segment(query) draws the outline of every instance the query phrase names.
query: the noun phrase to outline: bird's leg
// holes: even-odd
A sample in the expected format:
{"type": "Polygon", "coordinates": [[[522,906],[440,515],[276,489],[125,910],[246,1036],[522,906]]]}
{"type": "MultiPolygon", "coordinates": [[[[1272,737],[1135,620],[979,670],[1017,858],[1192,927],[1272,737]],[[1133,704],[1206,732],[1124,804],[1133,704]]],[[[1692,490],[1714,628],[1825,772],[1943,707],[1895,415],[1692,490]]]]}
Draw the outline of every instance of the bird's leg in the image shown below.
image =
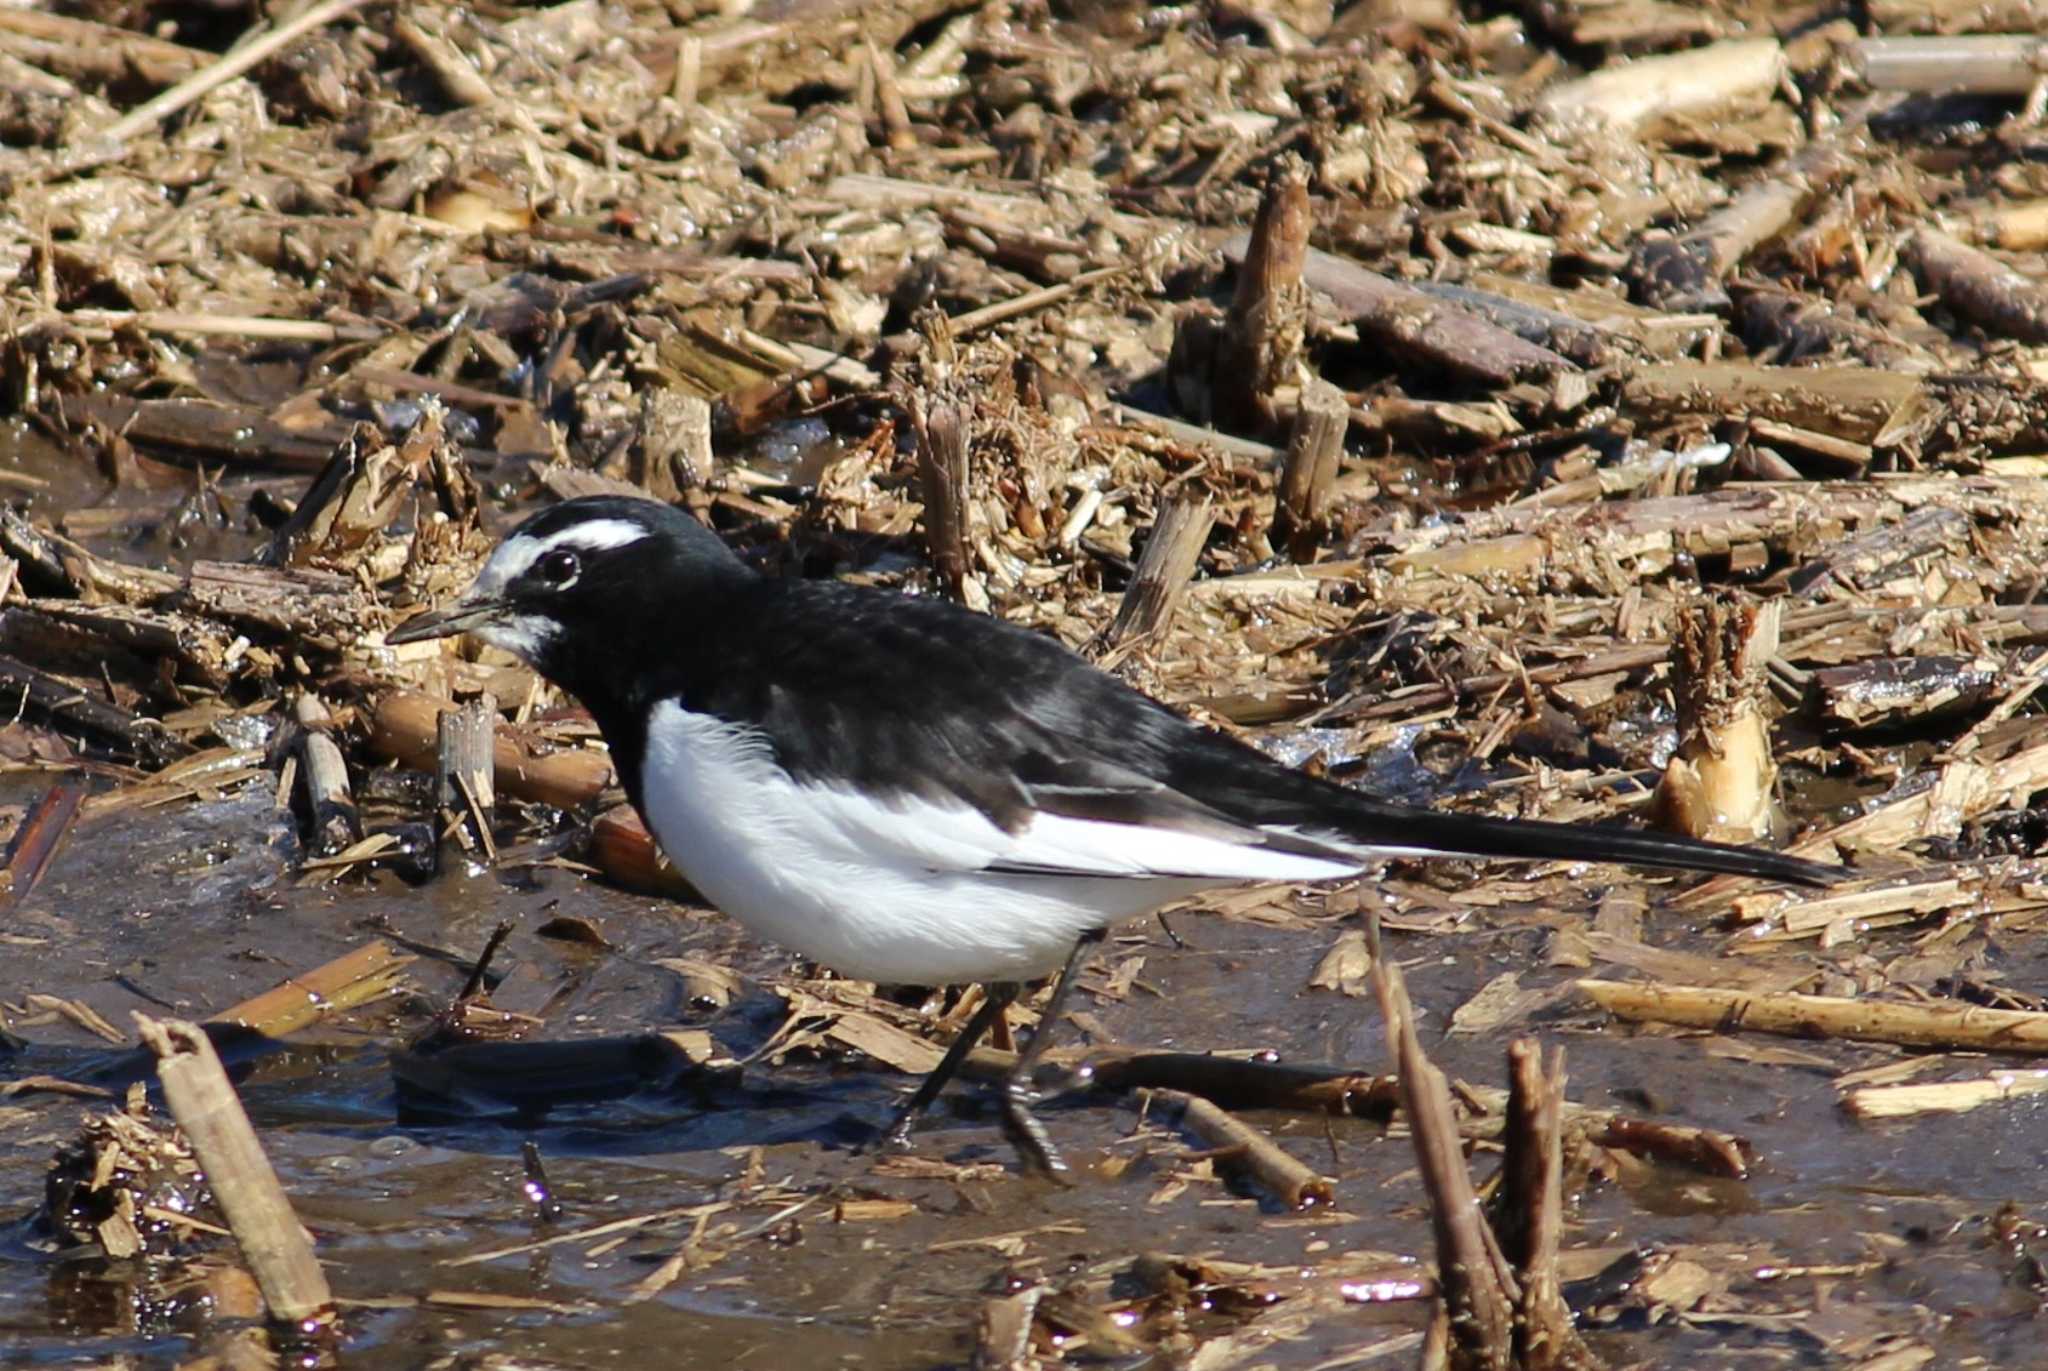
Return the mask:
{"type": "Polygon", "coordinates": [[[1036,1098],[1031,1079],[1038,1060],[1049,1045],[1063,1014],[1078,971],[1089,953],[1103,941],[1107,930],[1093,929],[1078,938],[1059,976],[1036,1029],[1003,1081],[1002,1111],[1005,1134],[1016,1148],[1027,1167],[1056,1177],[1068,1169],[1046,1130],[1029,1108],[1036,1098]]]}
{"type": "Polygon", "coordinates": [[[1006,1009],[1018,998],[1022,988],[1014,982],[997,982],[984,985],[984,999],[966,1026],[957,1035],[937,1066],[929,1073],[899,1112],[883,1139],[885,1145],[899,1147],[907,1146],[916,1123],[955,1074],[969,1053],[1006,1009]]]}

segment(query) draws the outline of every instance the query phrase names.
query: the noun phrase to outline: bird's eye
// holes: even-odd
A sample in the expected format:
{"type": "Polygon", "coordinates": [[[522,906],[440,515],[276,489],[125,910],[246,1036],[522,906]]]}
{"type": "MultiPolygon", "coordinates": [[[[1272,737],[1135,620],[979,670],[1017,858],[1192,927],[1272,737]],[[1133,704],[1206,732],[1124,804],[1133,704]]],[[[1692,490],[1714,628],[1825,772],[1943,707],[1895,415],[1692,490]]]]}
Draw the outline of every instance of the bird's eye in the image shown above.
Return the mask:
{"type": "Polygon", "coordinates": [[[580,561],[573,552],[558,549],[548,553],[540,559],[536,567],[537,574],[543,581],[556,588],[563,588],[574,582],[580,572],[580,561]]]}

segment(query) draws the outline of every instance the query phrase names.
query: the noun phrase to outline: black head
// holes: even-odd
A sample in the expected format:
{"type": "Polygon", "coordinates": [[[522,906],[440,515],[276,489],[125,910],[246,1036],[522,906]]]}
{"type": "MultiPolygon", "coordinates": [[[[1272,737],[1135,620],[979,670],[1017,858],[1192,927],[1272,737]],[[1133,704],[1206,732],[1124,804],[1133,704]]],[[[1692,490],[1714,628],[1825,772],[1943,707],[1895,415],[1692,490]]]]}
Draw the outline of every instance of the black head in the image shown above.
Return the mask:
{"type": "Polygon", "coordinates": [[[615,663],[639,646],[666,642],[673,626],[698,597],[725,593],[754,575],[715,535],[683,511],[653,500],[593,495],[571,500],[528,518],[494,550],[474,582],[453,605],[416,616],[389,632],[386,641],[399,644],[466,631],[527,661],[546,676],[581,694],[585,664],[604,657],[615,663]]]}

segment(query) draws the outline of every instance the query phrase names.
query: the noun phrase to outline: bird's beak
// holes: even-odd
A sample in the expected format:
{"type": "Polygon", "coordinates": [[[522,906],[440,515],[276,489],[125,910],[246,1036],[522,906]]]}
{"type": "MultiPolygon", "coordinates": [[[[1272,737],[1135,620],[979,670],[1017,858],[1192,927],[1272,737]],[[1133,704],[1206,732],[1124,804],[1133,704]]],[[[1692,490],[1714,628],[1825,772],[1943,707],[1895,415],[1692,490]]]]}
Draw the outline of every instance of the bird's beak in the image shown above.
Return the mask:
{"type": "Polygon", "coordinates": [[[465,598],[443,609],[425,611],[410,618],[385,634],[386,644],[397,645],[458,634],[490,621],[504,606],[497,600],[472,601],[465,598]]]}

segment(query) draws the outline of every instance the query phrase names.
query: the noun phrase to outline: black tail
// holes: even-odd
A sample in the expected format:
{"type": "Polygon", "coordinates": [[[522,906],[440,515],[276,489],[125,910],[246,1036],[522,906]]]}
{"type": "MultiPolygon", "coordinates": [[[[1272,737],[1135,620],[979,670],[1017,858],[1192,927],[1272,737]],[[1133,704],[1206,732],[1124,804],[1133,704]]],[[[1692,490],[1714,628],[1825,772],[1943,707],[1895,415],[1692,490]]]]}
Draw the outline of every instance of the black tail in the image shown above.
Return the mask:
{"type": "Polygon", "coordinates": [[[1836,884],[1852,874],[1843,869],[1760,849],[1607,825],[1584,825],[1479,816],[1398,806],[1350,791],[1355,802],[1346,836],[1376,847],[1485,858],[1610,862],[1643,867],[1694,871],[1769,879],[1819,887],[1836,884]]]}

